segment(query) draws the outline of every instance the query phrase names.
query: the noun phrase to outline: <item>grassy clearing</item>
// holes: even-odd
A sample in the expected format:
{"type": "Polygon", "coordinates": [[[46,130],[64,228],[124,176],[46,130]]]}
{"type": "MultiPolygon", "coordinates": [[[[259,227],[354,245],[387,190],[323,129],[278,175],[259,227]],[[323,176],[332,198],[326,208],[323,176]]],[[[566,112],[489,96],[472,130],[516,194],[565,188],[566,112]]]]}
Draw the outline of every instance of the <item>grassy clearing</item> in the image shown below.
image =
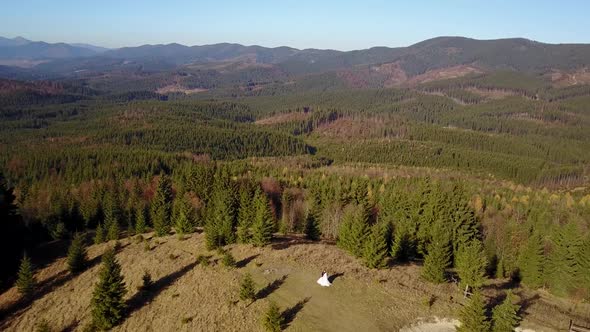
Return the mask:
{"type": "MultiPolygon", "coordinates": [[[[418,277],[420,267],[415,265],[396,266],[387,270],[371,271],[333,245],[323,243],[311,244],[294,237],[280,240],[265,248],[236,245],[229,248],[236,260],[236,268],[230,269],[222,265],[220,253],[205,251],[202,234],[195,234],[182,241],[174,236],[150,240],[152,250],[146,251],[143,244],[133,240],[122,240],[117,257],[122,266],[128,290],[130,316],[113,331],[262,331],[261,318],[271,301],[277,303],[286,319],[288,331],[397,331],[422,317],[453,317],[461,298],[453,284],[433,285],[425,283],[418,277]],[[251,273],[258,288],[257,300],[250,304],[239,300],[238,290],[241,278],[246,272],[251,273]],[[335,276],[332,287],[324,288],[315,284],[323,269],[335,276]],[[146,270],[151,274],[153,282],[149,292],[141,292],[142,278],[146,270]],[[206,267],[202,262],[206,260],[210,263],[206,267]]],[[[94,264],[90,269],[72,278],[66,272],[66,263],[63,257],[39,271],[37,277],[46,293],[27,307],[15,312],[13,305],[18,298],[14,287],[0,296],[0,308],[11,313],[0,325],[2,331],[30,331],[44,318],[55,329],[81,330],[89,323],[91,294],[96,281],[99,264],[94,264]]],[[[567,323],[568,315],[551,308],[544,295],[529,301],[523,326],[535,328],[539,331],[552,331],[567,323]]],[[[89,258],[97,263],[100,255],[110,244],[101,244],[89,247],[89,258]]],[[[502,284],[491,284],[487,292],[491,297],[502,284]]]]}

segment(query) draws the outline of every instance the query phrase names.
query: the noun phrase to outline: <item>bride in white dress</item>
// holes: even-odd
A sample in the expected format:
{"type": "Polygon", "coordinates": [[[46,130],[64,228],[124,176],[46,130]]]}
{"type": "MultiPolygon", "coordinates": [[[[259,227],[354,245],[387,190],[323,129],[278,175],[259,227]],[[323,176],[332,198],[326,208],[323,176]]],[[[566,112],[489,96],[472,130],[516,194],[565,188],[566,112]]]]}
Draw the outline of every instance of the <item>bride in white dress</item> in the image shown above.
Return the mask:
{"type": "Polygon", "coordinates": [[[322,273],[321,279],[320,277],[317,281],[318,284],[322,286],[327,287],[331,286],[331,282],[329,281],[327,273],[324,270],[322,273]]]}

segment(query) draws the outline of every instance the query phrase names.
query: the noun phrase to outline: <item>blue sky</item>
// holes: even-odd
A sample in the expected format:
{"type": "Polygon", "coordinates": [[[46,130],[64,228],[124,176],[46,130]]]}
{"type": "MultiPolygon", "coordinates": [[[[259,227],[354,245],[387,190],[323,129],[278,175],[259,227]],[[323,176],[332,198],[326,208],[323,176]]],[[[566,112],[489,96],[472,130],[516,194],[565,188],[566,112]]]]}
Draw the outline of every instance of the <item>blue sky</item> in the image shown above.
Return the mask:
{"type": "Polygon", "coordinates": [[[115,47],[176,42],[187,45],[198,45],[222,42],[234,42],[248,45],[279,46],[285,45],[300,48],[329,48],[343,50],[359,49],[375,46],[406,46],[425,39],[445,35],[457,35],[481,39],[523,37],[549,43],[590,43],[590,0],[426,0],[388,1],[373,0],[355,1],[321,1],[297,0],[252,1],[124,0],[1,0],[0,36],[10,37],[21,36],[31,39],[52,42],[85,42],[108,47],[115,47]]]}

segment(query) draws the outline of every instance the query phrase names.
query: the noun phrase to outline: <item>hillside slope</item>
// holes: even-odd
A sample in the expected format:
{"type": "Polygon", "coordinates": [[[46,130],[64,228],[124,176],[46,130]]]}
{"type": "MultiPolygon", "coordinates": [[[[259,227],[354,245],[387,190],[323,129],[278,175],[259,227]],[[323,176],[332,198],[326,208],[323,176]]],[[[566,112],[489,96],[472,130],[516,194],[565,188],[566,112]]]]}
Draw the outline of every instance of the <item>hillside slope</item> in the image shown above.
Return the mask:
{"type": "MultiPolygon", "coordinates": [[[[230,269],[221,265],[219,254],[205,251],[202,235],[195,234],[182,241],[173,236],[148,240],[150,250],[145,250],[146,244],[123,239],[117,257],[122,266],[128,292],[129,316],[113,331],[262,331],[260,320],[270,300],[277,302],[287,319],[288,331],[396,331],[422,317],[453,317],[461,301],[460,293],[452,284],[434,285],[423,282],[418,276],[420,267],[414,265],[400,266],[378,271],[368,269],[333,245],[307,242],[297,237],[278,239],[273,245],[262,249],[239,245],[233,246],[231,251],[238,261],[236,269],[230,269]],[[252,274],[259,290],[259,299],[250,305],[239,301],[238,292],[241,277],[246,271],[252,274]],[[150,272],[155,283],[152,291],[143,295],[137,291],[144,271],[150,272]],[[332,275],[333,287],[323,288],[314,283],[324,269],[332,275]],[[200,254],[207,255],[212,265],[207,266],[197,265],[195,257],[200,254]],[[434,300],[430,308],[425,304],[432,295],[434,300]]],[[[49,321],[54,328],[81,332],[90,320],[90,302],[93,286],[97,279],[100,255],[112,243],[91,246],[89,251],[92,267],[78,276],[72,277],[65,271],[65,259],[59,259],[41,270],[37,276],[41,286],[40,295],[30,307],[19,307],[15,288],[11,289],[0,296],[0,308],[10,316],[0,324],[3,331],[29,331],[42,319],[49,321]]],[[[520,291],[521,300],[527,302],[524,325],[541,331],[552,331],[567,324],[569,316],[539,297],[520,291]]],[[[486,292],[494,292],[498,285],[492,286],[486,292]]]]}

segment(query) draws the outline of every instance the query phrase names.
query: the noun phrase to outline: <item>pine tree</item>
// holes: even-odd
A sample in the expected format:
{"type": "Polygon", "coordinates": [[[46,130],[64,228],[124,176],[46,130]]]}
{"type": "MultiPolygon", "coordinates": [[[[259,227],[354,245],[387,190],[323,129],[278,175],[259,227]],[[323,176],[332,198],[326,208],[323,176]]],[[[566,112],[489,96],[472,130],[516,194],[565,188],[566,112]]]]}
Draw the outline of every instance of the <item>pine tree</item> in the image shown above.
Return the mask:
{"type": "Polygon", "coordinates": [[[534,289],[541,287],[543,283],[543,268],[545,264],[544,249],[543,241],[541,237],[537,232],[531,236],[529,238],[520,255],[518,264],[520,276],[523,284],[534,289]]]}
{"type": "Polygon", "coordinates": [[[96,231],[94,239],[94,243],[97,244],[103,243],[105,240],[105,231],[103,225],[99,223],[96,228],[96,231]]]}
{"type": "Polygon", "coordinates": [[[114,191],[109,191],[105,194],[103,207],[104,219],[104,225],[106,229],[110,228],[112,224],[118,224],[120,221],[121,215],[119,203],[118,194],[116,190],[112,190],[114,191]]]}
{"type": "Polygon", "coordinates": [[[459,313],[459,319],[461,323],[461,326],[457,328],[457,332],[486,332],[490,330],[490,323],[486,315],[486,311],[484,299],[480,292],[476,291],[470,298],[466,304],[462,307],[459,313]]]}
{"type": "Polygon", "coordinates": [[[482,286],[485,280],[485,275],[488,262],[481,241],[477,240],[472,240],[471,242],[461,247],[461,248],[457,256],[456,263],[457,272],[463,286],[467,285],[473,288],[478,288],[482,286]]]}
{"type": "Polygon", "coordinates": [[[125,285],[120,266],[116,259],[114,250],[110,249],[102,256],[102,266],[99,276],[99,280],[94,289],[92,300],[92,314],[94,326],[102,330],[106,330],[110,329],[122,321],[126,307],[124,297],[127,291],[125,285]]]}
{"type": "Polygon", "coordinates": [[[547,261],[547,272],[545,276],[551,291],[555,294],[561,296],[566,296],[575,286],[577,271],[577,257],[579,253],[579,249],[581,244],[581,240],[579,231],[574,223],[570,223],[561,229],[556,235],[553,240],[553,247],[547,261]]]}
{"type": "Polygon", "coordinates": [[[282,329],[284,318],[281,313],[278,306],[274,302],[270,302],[269,307],[262,320],[263,325],[267,331],[272,332],[280,332],[282,329]]]}
{"type": "Polygon", "coordinates": [[[492,317],[493,325],[492,332],[512,332],[517,326],[520,319],[518,312],[521,306],[514,304],[514,297],[511,291],[508,291],[505,300],[501,304],[496,306],[492,311],[492,317]]]}
{"type": "Polygon", "coordinates": [[[252,237],[251,241],[254,246],[264,246],[270,243],[272,239],[274,228],[274,224],[269,204],[265,194],[261,191],[257,191],[254,203],[255,214],[252,229],[252,237]]]}
{"type": "Polygon", "coordinates": [[[159,180],[157,187],[156,192],[151,204],[151,219],[157,236],[162,236],[166,235],[171,231],[171,227],[172,197],[172,184],[170,178],[166,175],[162,175],[159,180]]]}
{"type": "Polygon", "coordinates": [[[30,258],[25,254],[22,259],[20,265],[17,277],[16,285],[19,292],[23,298],[30,298],[33,294],[36,288],[36,281],[34,275],[34,269],[31,262],[30,258]]]}
{"type": "Polygon", "coordinates": [[[432,242],[428,245],[428,250],[421,273],[422,277],[428,281],[435,283],[441,283],[446,280],[445,273],[446,269],[449,267],[451,258],[450,249],[449,237],[447,232],[439,222],[435,228],[432,242]]]}
{"type": "Polygon", "coordinates": [[[144,206],[139,206],[136,208],[136,212],[135,214],[136,218],[135,223],[135,233],[138,234],[142,234],[146,232],[147,226],[145,211],[146,210],[142,207],[144,206]]]}
{"type": "Polygon", "coordinates": [[[248,273],[246,273],[243,278],[241,282],[239,295],[241,300],[244,301],[248,300],[252,302],[256,300],[256,296],[255,285],[251,275],[248,273]]]}
{"type": "Polygon", "coordinates": [[[111,241],[112,240],[118,240],[119,238],[120,232],[119,223],[117,222],[111,222],[108,228],[107,235],[107,240],[111,241]]]}
{"type": "Polygon", "coordinates": [[[321,232],[319,228],[318,218],[318,214],[319,214],[315,209],[311,209],[308,212],[306,219],[304,232],[307,239],[315,241],[319,240],[321,236],[321,232]]]}
{"type": "Polygon", "coordinates": [[[364,245],[363,259],[367,267],[380,269],[387,266],[387,259],[389,251],[389,246],[391,230],[390,225],[382,222],[374,225],[371,230],[371,233],[368,237],[364,245]]]}
{"type": "Polygon", "coordinates": [[[87,262],[87,255],[84,240],[85,242],[85,236],[80,233],[76,233],[68,250],[67,262],[70,273],[76,274],[84,270],[86,266],[87,262]]]}

